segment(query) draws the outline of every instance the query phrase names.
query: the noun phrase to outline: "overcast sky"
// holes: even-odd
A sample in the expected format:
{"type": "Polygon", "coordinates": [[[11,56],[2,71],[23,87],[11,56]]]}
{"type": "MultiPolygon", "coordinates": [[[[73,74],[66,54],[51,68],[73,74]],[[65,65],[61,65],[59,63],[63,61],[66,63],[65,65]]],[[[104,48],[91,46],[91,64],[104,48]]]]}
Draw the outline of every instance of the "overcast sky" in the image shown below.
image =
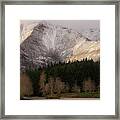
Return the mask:
{"type": "MultiPolygon", "coordinates": [[[[43,21],[48,21],[48,22],[56,25],[60,25],[66,27],[71,28],[75,30],[80,31],[92,28],[98,29],[99,31],[100,27],[100,21],[98,20],[45,20],[43,21]]],[[[27,21],[22,21],[22,23],[26,23],[37,22],[36,20],[25,20],[27,21]]],[[[39,22],[41,21],[40,19],[39,22]]]]}
{"type": "Polygon", "coordinates": [[[99,24],[99,20],[50,20],[52,21],[48,21],[51,23],[60,25],[68,27],[74,29],[78,31],[80,31],[84,29],[84,30],[87,29],[91,28],[95,28],[99,29],[100,25],[99,24]]]}

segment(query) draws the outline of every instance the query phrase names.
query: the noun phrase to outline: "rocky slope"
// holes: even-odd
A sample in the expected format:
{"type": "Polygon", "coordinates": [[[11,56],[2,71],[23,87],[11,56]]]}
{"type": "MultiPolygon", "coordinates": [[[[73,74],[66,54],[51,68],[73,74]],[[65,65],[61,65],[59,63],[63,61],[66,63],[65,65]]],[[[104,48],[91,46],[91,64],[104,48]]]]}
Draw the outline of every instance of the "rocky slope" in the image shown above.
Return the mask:
{"type": "Polygon", "coordinates": [[[21,31],[21,36],[20,55],[21,69],[25,69],[30,67],[35,68],[33,67],[44,66],[52,62],[65,61],[69,61],[80,60],[84,58],[92,59],[96,61],[97,60],[99,59],[100,55],[100,42],[98,39],[97,41],[88,39],[88,37],[85,37],[80,33],[68,28],[60,26],[56,26],[47,22],[43,21],[45,22],[36,23],[28,25],[26,25],[22,24],[21,31]]]}
{"type": "Polygon", "coordinates": [[[22,43],[29,35],[30,37],[31,32],[32,34],[33,28],[39,23],[35,22],[31,22],[29,23],[23,22],[21,21],[20,30],[20,38],[21,36],[20,42],[22,43]]]}
{"type": "Polygon", "coordinates": [[[82,35],[89,39],[93,41],[99,41],[100,39],[100,30],[96,28],[89,28],[91,29],[83,30],[81,31],[82,35]]]}

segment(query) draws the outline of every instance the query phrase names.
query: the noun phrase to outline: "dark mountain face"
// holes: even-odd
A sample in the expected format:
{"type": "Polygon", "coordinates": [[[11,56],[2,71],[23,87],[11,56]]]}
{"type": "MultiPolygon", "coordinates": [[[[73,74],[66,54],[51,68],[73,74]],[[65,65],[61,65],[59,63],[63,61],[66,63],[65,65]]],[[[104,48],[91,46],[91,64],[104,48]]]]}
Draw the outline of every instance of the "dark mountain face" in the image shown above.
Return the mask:
{"type": "MultiPolygon", "coordinates": [[[[80,60],[87,57],[89,59],[91,58],[96,60],[99,59],[99,54],[100,50],[99,41],[88,41],[88,39],[84,37],[78,32],[74,31],[74,30],[59,26],[57,26],[50,24],[46,22],[41,22],[33,27],[32,31],[29,36],[26,37],[23,41],[20,46],[20,56],[21,70],[32,68],[35,68],[40,66],[42,67],[47,65],[52,62],[53,63],[61,61],[66,61],[70,60],[72,61],[76,60],[80,60]]],[[[23,28],[24,30],[24,26],[22,26],[23,28]]],[[[24,35],[26,34],[28,33],[24,33],[24,35]]]]}

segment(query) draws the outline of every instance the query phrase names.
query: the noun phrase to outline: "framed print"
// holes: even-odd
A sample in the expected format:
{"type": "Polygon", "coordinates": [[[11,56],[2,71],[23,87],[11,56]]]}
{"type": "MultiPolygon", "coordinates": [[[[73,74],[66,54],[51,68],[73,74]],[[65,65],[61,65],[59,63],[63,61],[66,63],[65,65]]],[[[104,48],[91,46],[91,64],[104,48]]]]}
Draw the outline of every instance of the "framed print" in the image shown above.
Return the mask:
{"type": "Polygon", "coordinates": [[[118,66],[119,60],[119,1],[74,1],[69,1],[4,1],[0,5],[2,10],[1,15],[1,63],[1,111],[1,118],[6,119],[79,119],[119,119],[119,80],[118,66]]]}

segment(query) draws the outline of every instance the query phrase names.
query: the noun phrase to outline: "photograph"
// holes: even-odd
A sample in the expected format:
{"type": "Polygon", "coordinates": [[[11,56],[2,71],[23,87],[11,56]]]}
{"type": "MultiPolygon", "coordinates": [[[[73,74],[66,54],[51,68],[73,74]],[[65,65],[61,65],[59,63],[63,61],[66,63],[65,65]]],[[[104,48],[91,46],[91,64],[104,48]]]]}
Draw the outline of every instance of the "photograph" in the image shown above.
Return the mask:
{"type": "Polygon", "coordinates": [[[72,100],[81,100],[86,99],[91,100],[95,99],[100,99],[100,20],[20,20],[20,100],[42,100],[49,99],[72,100]]]}
{"type": "Polygon", "coordinates": [[[63,1],[23,1],[13,1],[3,1],[1,5],[1,38],[1,93],[0,97],[1,105],[1,118],[6,119],[79,119],[119,119],[119,54],[119,21],[120,5],[118,1],[111,0],[109,1],[105,0],[97,1],[80,0],[76,1],[67,0],[63,1]]]}

